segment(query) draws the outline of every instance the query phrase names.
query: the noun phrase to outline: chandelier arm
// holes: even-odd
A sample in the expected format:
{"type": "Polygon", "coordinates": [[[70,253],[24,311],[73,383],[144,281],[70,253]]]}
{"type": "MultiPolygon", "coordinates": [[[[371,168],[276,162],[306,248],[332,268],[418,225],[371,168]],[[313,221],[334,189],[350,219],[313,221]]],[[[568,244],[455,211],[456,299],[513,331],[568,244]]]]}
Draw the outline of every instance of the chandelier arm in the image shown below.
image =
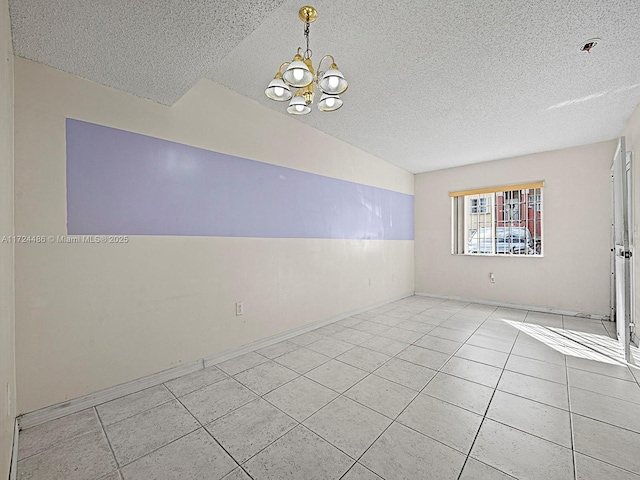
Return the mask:
{"type": "Polygon", "coordinates": [[[289,66],[291,62],[285,62],[281,64],[279,68],[278,73],[282,74],[282,70],[285,65],[289,66]]]}
{"type": "Polygon", "coordinates": [[[323,75],[324,75],[325,71],[321,71],[321,65],[323,61],[327,58],[330,58],[333,64],[335,64],[335,60],[333,56],[331,55],[327,55],[323,56],[318,64],[316,76],[315,82],[316,80],[316,84],[323,75]]]}

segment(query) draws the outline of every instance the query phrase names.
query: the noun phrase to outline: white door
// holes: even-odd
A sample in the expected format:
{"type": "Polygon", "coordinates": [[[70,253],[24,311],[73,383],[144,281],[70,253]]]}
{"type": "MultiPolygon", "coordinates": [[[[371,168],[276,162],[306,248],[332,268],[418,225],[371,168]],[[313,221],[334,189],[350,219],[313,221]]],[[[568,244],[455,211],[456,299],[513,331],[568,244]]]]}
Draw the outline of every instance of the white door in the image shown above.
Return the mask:
{"type": "Polygon", "coordinates": [[[613,251],[614,257],[615,319],[618,338],[624,349],[625,358],[629,362],[633,361],[630,353],[631,333],[631,254],[630,247],[631,217],[630,186],[629,182],[630,168],[630,156],[628,163],[625,145],[625,138],[621,136],[615,154],[612,168],[613,186],[613,232],[614,246],[613,251]]]}

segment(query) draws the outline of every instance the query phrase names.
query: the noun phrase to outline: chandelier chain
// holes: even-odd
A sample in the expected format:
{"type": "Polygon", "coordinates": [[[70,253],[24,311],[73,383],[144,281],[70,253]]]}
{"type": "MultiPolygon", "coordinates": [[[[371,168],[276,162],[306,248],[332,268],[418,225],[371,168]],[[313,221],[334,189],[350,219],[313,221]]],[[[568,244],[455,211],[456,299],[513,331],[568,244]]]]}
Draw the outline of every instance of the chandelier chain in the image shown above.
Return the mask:
{"type": "Polygon", "coordinates": [[[306,50],[304,54],[304,58],[311,58],[312,51],[310,50],[309,45],[309,44],[310,22],[305,22],[304,34],[306,39],[306,50]]]}

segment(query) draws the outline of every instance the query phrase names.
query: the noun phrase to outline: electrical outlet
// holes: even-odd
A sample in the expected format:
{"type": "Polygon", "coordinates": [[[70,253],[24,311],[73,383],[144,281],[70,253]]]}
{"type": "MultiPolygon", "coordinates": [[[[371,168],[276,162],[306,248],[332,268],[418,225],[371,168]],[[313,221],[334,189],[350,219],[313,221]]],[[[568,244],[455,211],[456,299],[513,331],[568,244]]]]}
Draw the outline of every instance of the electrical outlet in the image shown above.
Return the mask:
{"type": "Polygon", "coordinates": [[[490,282],[493,283],[495,283],[495,277],[494,273],[489,273],[490,282]]]}
{"type": "Polygon", "coordinates": [[[368,280],[369,286],[372,286],[372,280],[370,277],[368,280]]]}
{"type": "Polygon", "coordinates": [[[236,316],[240,316],[243,315],[244,311],[244,309],[243,302],[237,302],[236,305],[236,316]]]}

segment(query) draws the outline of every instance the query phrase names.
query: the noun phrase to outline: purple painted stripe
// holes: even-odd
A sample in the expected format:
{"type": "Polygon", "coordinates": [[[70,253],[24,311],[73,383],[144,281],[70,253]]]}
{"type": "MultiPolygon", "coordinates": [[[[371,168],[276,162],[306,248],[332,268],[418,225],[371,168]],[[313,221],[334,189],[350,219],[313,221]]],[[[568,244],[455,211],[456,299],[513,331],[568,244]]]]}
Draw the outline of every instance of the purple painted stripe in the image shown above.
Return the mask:
{"type": "Polygon", "coordinates": [[[66,119],[67,156],[67,206],[69,234],[185,235],[199,236],[413,240],[413,196],[397,192],[237,157],[77,120],[66,119]]]}

